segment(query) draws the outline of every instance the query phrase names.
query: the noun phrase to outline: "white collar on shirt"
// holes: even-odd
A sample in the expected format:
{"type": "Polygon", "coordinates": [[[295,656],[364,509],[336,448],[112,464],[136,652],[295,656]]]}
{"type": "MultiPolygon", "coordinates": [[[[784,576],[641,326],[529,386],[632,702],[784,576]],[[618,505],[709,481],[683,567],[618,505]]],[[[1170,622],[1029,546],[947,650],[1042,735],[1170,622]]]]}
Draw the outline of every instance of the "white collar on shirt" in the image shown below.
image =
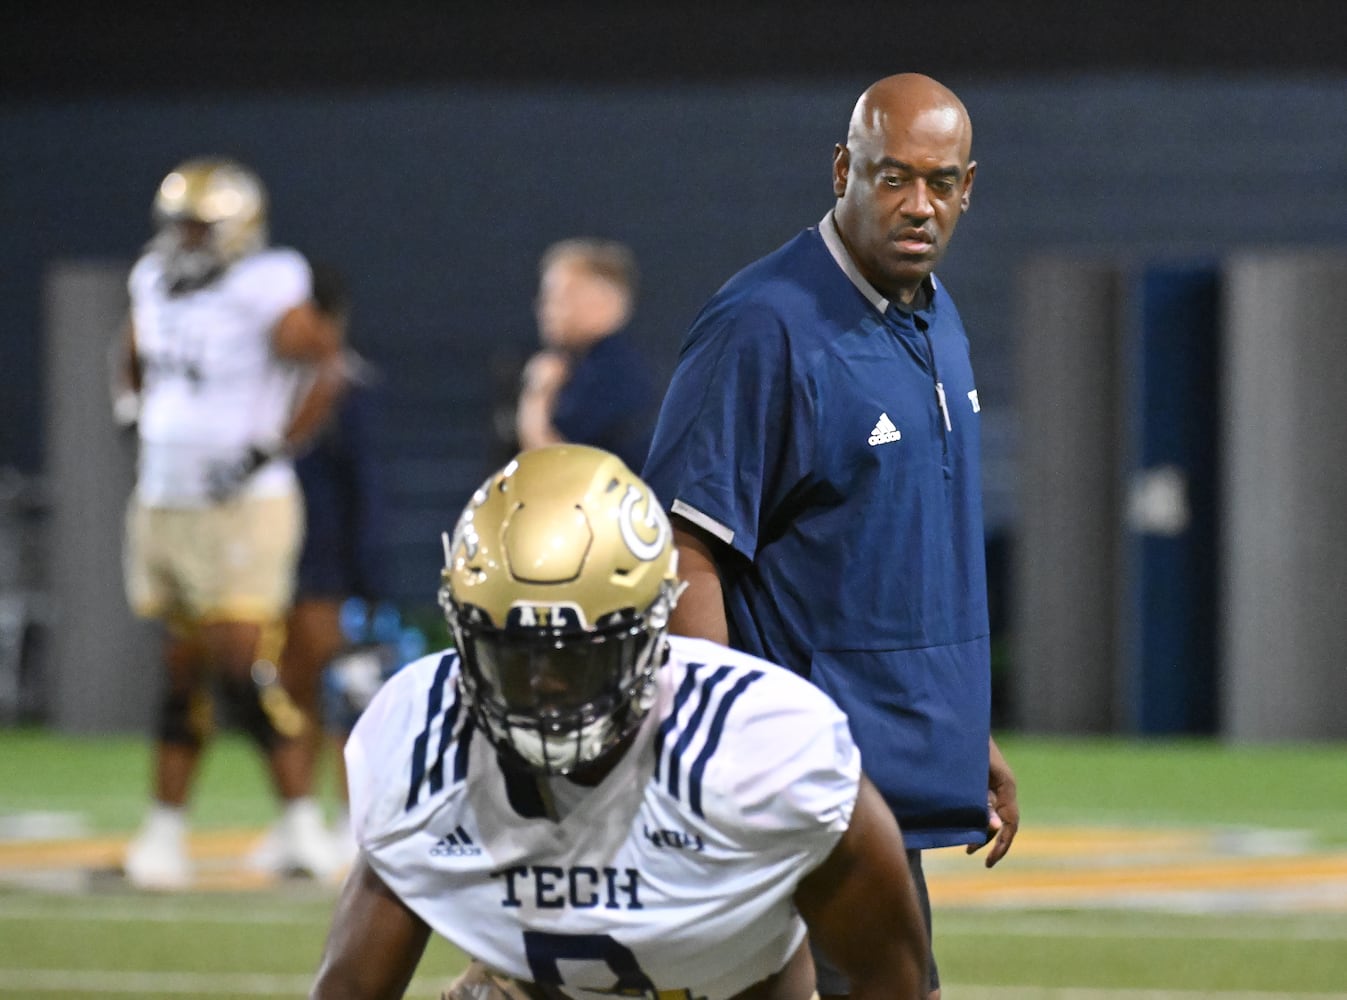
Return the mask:
{"type": "MultiPolygon", "coordinates": [[[[885,313],[891,302],[865,278],[858,269],[840,237],[832,208],[825,215],[818,225],[820,233],[831,255],[842,270],[878,312],[885,313]]],[[[935,276],[931,274],[931,289],[933,295],[936,286],[935,276]]]]}

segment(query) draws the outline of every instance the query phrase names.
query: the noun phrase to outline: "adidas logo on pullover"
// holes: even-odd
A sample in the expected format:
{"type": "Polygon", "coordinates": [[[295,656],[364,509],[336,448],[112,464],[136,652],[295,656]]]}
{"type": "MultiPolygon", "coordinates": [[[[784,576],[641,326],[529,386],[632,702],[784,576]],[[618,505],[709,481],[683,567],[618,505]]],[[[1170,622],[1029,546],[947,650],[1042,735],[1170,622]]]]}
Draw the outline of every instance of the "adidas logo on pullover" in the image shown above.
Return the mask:
{"type": "Polygon", "coordinates": [[[882,412],[879,419],[871,433],[868,442],[871,446],[897,441],[901,439],[901,433],[892,422],[886,412],[882,412]]]}

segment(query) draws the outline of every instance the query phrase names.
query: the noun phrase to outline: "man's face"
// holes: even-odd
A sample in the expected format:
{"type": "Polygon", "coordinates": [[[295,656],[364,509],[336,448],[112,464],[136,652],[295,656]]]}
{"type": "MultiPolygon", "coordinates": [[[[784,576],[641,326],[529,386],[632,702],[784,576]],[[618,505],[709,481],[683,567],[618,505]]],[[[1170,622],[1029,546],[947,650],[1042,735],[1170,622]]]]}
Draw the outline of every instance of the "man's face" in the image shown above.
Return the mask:
{"type": "Polygon", "coordinates": [[[210,242],[212,234],[210,224],[194,219],[184,218],[171,223],[175,230],[181,246],[188,250],[196,250],[210,242]]]}
{"type": "Polygon", "coordinates": [[[168,222],[161,226],[154,239],[154,247],[164,255],[165,275],[171,289],[176,293],[202,287],[214,280],[228,265],[217,245],[214,231],[210,224],[195,219],[181,219],[168,222]]]}
{"type": "Polygon", "coordinates": [[[833,181],[838,201],[835,217],[844,240],[862,274],[887,297],[908,303],[944,254],[961,214],[968,206],[976,165],[967,161],[967,138],[964,120],[954,108],[938,107],[919,112],[904,122],[894,114],[880,116],[869,129],[835,151],[833,181]]]}
{"type": "Polygon", "coordinates": [[[577,349],[610,332],[621,324],[624,299],[612,283],[594,273],[581,262],[563,257],[548,266],[541,278],[536,306],[537,321],[542,342],[549,347],[561,349],[577,349]]]}

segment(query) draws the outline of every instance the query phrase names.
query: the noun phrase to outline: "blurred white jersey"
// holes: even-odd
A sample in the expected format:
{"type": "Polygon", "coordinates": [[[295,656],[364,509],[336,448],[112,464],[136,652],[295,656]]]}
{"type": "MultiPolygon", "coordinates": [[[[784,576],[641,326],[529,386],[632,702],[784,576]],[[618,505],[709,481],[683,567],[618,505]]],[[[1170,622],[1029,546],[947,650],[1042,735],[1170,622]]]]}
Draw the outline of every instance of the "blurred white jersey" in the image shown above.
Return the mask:
{"type": "Polygon", "coordinates": [[[561,777],[539,781],[501,770],[489,741],[469,721],[457,688],[458,656],[454,651],[417,660],[390,679],[360,719],[346,748],[353,828],[366,857],[388,887],[440,934],[495,970],[523,980],[555,984],[571,997],[614,994],[714,999],[730,996],[781,969],[806,932],[791,899],[802,877],[824,860],[848,825],[858,792],[860,761],[844,716],[820,690],[786,670],[707,641],[672,636],[670,660],[657,672],[658,697],[627,754],[597,787],[583,788],[561,777]],[[544,794],[553,798],[560,820],[545,817],[544,794]]]}
{"type": "MultiPolygon", "coordinates": [[[[137,356],[142,374],[137,491],[143,505],[158,507],[194,507],[207,505],[206,471],[218,463],[238,461],[253,444],[278,442],[288,422],[299,384],[299,368],[276,357],[272,349],[273,330],[286,312],[311,297],[311,273],[305,258],[293,249],[273,248],[242,258],[204,288],[170,296],[165,286],[161,254],[150,252],[137,261],[128,280],[137,356]]],[[[295,488],[293,471],[287,461],[273,461],[250,478],[243,492],[249,496],[277,495],[295,488]]]]}

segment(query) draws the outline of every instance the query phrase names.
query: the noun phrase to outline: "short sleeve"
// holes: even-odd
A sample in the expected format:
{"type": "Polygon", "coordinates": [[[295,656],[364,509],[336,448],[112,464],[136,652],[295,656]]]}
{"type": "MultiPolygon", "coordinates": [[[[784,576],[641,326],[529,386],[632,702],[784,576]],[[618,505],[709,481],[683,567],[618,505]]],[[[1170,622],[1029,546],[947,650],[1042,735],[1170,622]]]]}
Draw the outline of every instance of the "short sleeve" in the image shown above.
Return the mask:
{"type": "Polygon", "coordinates": [[[348,805],[352,830],[358,843],[366,843],[374,832],[376,807],[381,773],[385,767],[389,748],[385,745],[387,733],[405,729],[411,721],[406,712],[407,693],[399,691],[408,682],[395,676],[391,682],[383,686],[359,718],[344,747],[348,792],[348,805]]]}
{"type": "Polygon", "coordinates": [[[309,301],[312,291],[312,276],[308,261],[298,251],[287,248],[272,248],[248,258],[236,265],[244,270],[241,279],[247,283],[246,299],[257,311],[261,324],[268,327],[278,322],[289,310],[309,301]]]}
{"type": "Polygon", "coordinates": [[[642,476],[667,508],[699,522],[750,560],[755,554],[765,505],[789,475],[781,468],[791,414],[791,366],[786,332],[778,314],[764,305],[748,303],[727,315],[705,312],[689,333],[665,398],[642,476]]]}
{"type": "Polygon", "coordinates": [[[137,260],[128,274],[127,281],[127,288],[129,296],[133,302],[145,295],[149,285],[154,279],[155,266],[150,255],[144,255],[137,260]]]}
{"type": "Polygon", "coordinates": [[[445,655],[437,652],[408,665],[386,681],[359,718],[344,748],[347,777],[350,821],[355,840],[364,848],[394,835],[415,817],[408,817],[406,805],[415,737],[428,725],[424,706],[431,688],[454,684],[452,674],[442,668],[445,655]]]}
{"type": "Polygon", "coordinates": [[[861,760],[844,715],[831,700],[803,680],[783,670],[774,676],[771,684],[756,688],[757,697],[735,705],[734,713],[740,713],[733,753],[716,755],[713,765],[720,773],[708,774],[708,786],[715,790],[716,799],[708,803],[708,811],[718,813],[748,847],[766,851],[786,842],[806,855],[822,860],[849,825],[859,791],[861,760]]]}

